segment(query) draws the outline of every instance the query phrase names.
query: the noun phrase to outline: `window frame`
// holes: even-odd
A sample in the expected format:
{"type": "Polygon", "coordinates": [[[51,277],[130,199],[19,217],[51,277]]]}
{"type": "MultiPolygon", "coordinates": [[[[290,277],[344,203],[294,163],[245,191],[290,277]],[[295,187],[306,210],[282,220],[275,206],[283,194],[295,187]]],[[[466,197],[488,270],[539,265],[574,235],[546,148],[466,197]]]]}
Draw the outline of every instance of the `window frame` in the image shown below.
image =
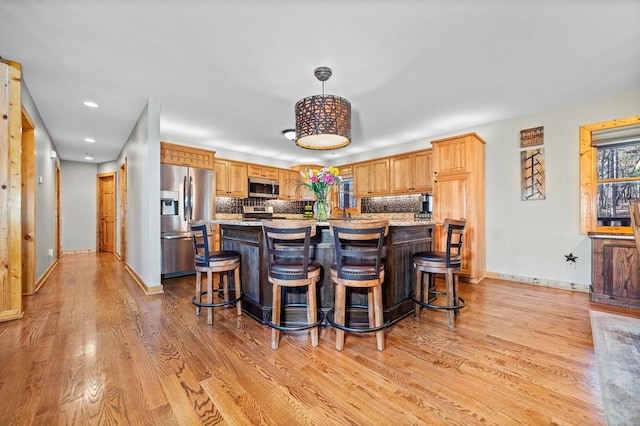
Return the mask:
{"type": "Polygon", "coordinates": [[[597,147],[592,145],[592,133],[595,131],[640,124],[640,115],[591,124],[580,126],[580,234],[594,233],[603,234],[633,234],[630,226],[609,227],[597,226],[597,186],[598,182],[597,165],[597,147]]]}

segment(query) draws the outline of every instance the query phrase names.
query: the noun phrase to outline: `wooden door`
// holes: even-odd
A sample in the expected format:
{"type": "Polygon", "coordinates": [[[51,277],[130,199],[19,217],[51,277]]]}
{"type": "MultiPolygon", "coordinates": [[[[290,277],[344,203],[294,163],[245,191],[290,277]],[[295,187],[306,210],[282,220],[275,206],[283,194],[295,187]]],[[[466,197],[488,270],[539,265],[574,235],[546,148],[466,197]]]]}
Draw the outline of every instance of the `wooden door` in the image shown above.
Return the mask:
{"type": "Polygon", "coordinates": [[[125,161],[121,164],[120,169],[120,242],[120,252],[121,260],[126,262],[127,232],[126,222],[127,204],[127,177],[126,158],[125,161]]]}
{"type": "Polygon", "coordinates": [[[22,151],[21,162],[22,172],[21,176],[22,182],[21,214],[22,218],[22,290],[23,294],[33,294],[35,291],[35,131],[35,127],[27,112],[22,110],[22,151]]]}
{"type": "MultiPolygon", "coordinates": [[[[467,213],[467,198],[468,174],[460,174],[462,175],[439,176],[434,183],[434,219],[436,222],[436,249],[443,252],[446,248],[446,235],[442,230],[442,222],[448,218],[459,220],[460,219],[466,219],[467,213]]],[[[461,273],[465,275],[470,274],[470,266],[471,252],[470,247],[472,244],[471,237],[473,234],[472,224],[468,221],[463,236],[462,261],[462,268],[461,273]]]]}
{"type": "Polygon", "coordinates": [[[229,162],[229,195],[233,197],[248,197],[248,186],[247,167],[245,163],[229,162]]]}
{"type": "Polygon", "coordinates": [[[371,190],[371,195],[389,195],[389,160],[385,159],[372,161],[371,163],[370,174],[369,178],[371,183],[370,192],[371,190]]]}
{"type": "Polygon", "coordinates": [[[98,242],[97,240],[98,251],[113,253],[115,250],[115,206],[116,202],[115,189],[115,172],[98,174],[98,242]]]}
{"type": "Polygon", "coordinates": [[[432,191],[433,181],[432,150],[427,150],[429,151],[417,152],[414,158],[413,177],[413,187],[415,192],[428,192],[432,191]]]}
{"type": "Polygon", "coordinates": [[[413,155],[409,154],[393,157],[390,159],[390,190],[391,194],[401,194],[411,192],[413,187],[414,163],[413,155]]]}

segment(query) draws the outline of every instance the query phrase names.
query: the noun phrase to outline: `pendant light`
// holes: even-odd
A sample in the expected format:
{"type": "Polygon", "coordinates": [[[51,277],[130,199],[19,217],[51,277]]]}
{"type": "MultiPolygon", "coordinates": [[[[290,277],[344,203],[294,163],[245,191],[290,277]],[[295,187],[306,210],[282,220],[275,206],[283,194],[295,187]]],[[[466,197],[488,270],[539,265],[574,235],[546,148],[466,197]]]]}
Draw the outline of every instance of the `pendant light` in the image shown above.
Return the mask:
{"type": "Polygon", "coordinates": [[[341,97],[333,95],[324,95],[324,82],[332,76],[332,70],[328,67],[319,67],[314,70],[314,74],[318,80],[322,82],[322,94],[307,97],[300,100],[295,104],[296,134],[295,144],[303,148],[317,150],[325,150],[343,148],[351,143],[351,105],[349,101],[341,97]]]}

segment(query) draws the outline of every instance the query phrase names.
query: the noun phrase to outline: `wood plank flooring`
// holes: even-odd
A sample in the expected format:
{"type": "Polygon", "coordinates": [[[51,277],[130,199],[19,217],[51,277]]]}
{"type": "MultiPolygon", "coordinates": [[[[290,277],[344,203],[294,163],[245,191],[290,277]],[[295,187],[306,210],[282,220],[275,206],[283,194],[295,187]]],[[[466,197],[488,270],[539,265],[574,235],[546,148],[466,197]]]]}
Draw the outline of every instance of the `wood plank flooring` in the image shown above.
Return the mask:
{"type": "Polygon", "coordinates": [[[321,327],[319,347],[311,347],[308,332],[284,333],[278,350],[270,349],[270,329],[245,315],[237,317],[234,308],[215,310],[213,327],[206,325],[206,314],[196,318],[191,300],[195,280],[193,276],[164,280],[165,294],[145,296],[118,261],[107,253],[65,255],[37,295],[25,297],[25,318],[0,324],[0,425],[110,424],[127,425],[228,425],[336,425],[475,424],[592,425],[605,424],[589,317],[589,308],[640,317],[640,312],[590,303],[587,294],[494,280],[474,285],[461,283],[460,292],[468,304],[458,319],[456,330],[447,329],[445,313],[424,310],[420,322],[408,317],[387,330],[386,350],[377,352],[374,335],[347,335],[344,352],[335,351],[335,330],[321,327]]]}

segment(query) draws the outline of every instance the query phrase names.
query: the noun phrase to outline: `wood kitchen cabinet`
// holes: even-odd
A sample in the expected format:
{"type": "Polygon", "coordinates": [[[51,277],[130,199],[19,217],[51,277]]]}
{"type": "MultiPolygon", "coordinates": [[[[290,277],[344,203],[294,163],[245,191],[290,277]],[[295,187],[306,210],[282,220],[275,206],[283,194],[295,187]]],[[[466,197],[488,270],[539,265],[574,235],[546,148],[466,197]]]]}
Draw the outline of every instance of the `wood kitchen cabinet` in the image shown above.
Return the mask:
{"type": "Polygon", "coordinates": [[[366,162],[353,164],[354,192],[356,197],[367,197],[383,195],[389,195],[389,158],[384,158],[366,162]]]}
{"type": "Polygon", "coordinates": [[[250,177],[262,178],[272,180],[278,180],[279,176],[279,172],[277,168],[269,167],[256,164],[247,164],[247,176],[250,177]]]}
{"type": "Polygon", "coordinates": [[[160,162],[164,164],[169,164],[192,167],[210,169],[214,169],[214,158],[215,152],[196,148],[173,144],[165,142],[161,142],[160,149],[160,162]]]}
{"type": "Polygon", "coordinates": [[[216,196],[221,196],[245,198],[248,196],[248,186],[247,165],[244,163],[221,159],[215,159],[214,167],[216,175],[216,196]]]}
{"type": "Polygon", "coordinates": [[[485,209],[484,201],[485,197],[484,183],[485,179],[485,141],[475,133],[471,133],[439,140],[432,141],[434,178],[433,187],[433,219],[436,223],[436,248],[443,251],[446,247],[446,236],[442,231],[442,222],[447,218],[467,220],[463,238],[461,278],[474,283],[481,281],[486,276],[485,209]]]}
{"type": "Polygon", "coordinates": [[[283,200],[294,201],[299,199],[299,184],[300,176],[299,172],[291,170],[282,170],[282,168],[279,172],[279,199],[283,200]]]}
{"type": "Polygon", "coordinates": [[[592,302],[602,303],[630,308],[640,309],[640,257],[633,236],[622,234],[608,235],[590,233],[592,248],[592,290],[590,297],[592,302]]]}
{"type": "Polygon", "coordinates": [[[432,149],[417,151],[395,156],[390,158],[390,194],[396,194],[426,193],[432,191],[433,179],[432,156],[432,149]]]}

